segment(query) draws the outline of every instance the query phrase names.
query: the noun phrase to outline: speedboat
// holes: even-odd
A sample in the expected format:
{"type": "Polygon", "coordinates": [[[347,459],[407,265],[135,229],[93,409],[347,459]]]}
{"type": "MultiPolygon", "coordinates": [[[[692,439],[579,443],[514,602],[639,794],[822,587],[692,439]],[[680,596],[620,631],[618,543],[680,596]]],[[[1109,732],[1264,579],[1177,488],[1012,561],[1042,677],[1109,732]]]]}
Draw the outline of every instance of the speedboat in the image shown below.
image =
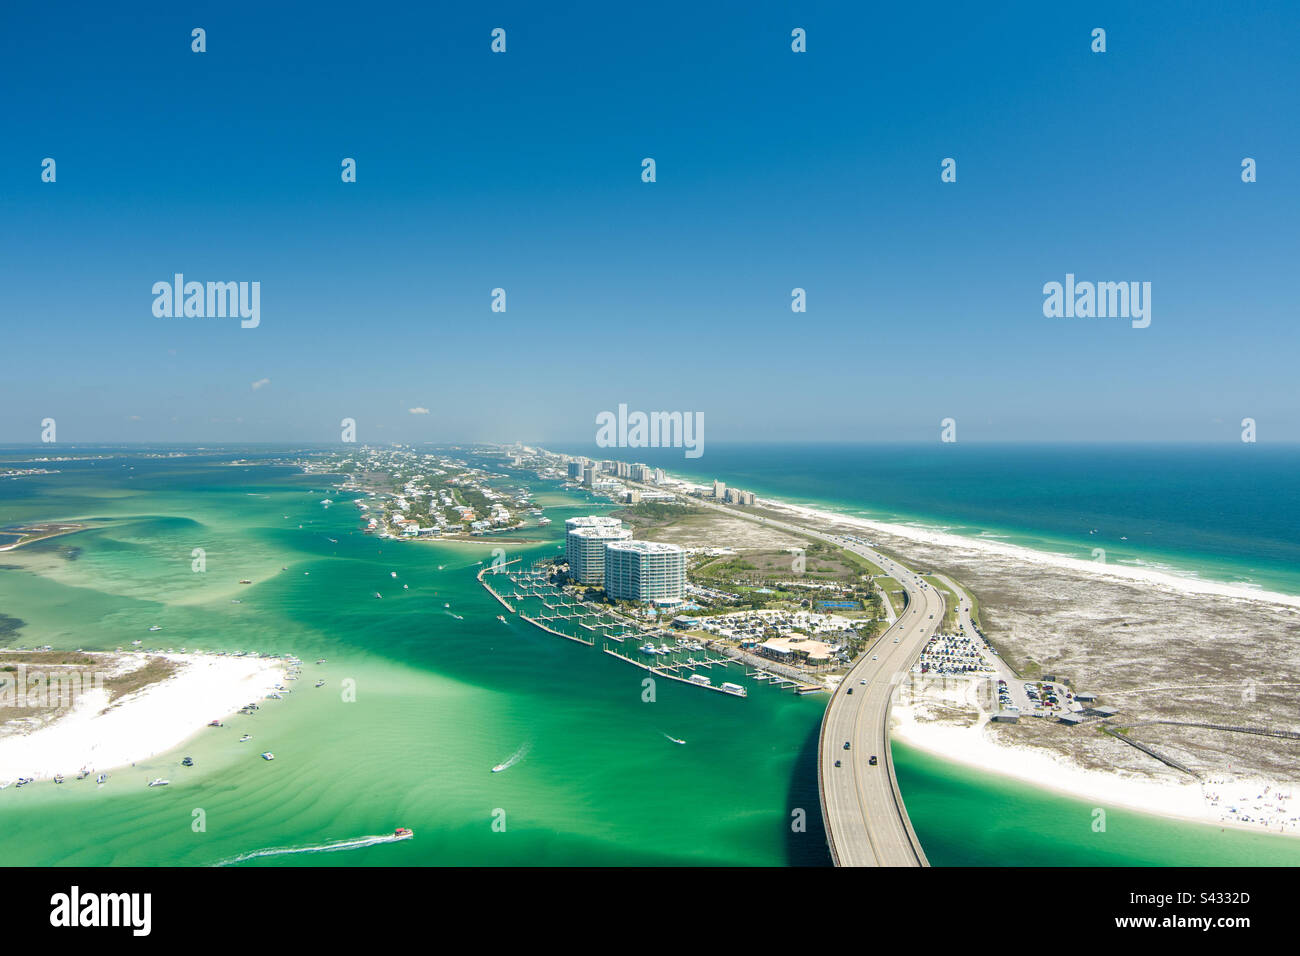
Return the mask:
{"type": "Polygon", "coordinates": [[[149,632],[154,632],[162,630],[162,627],[158,625],[153,625],[148,628],[149,632]]]}
{"type": "Polygon", "coordinates": [[[413,832],[410,828],[402,827],[397,827],[394,832],[394,837],[397,839],[409,839],[413,837],[413,832]]]}
{"type": "Polygon", "coordinates": [[[497,620],[503,623],[506,623],[506,618],[502,615],[497,615],[497,620]]]}
{"type": "Polygon", "coordinates": [[[274,753],[270,752],[265,752],[260,755],[265,760],[270,761],[275,759],[274,753]]]}
{"type": "Polygon", "coordinates": [[[375,594],[375,598],[378,599],[382,599],[382,594],[376,591],[375,594]]]}
{"type": "Polygon", "coordinates": [[[391,577],[393,578],[397,578],[397,574],[394,570],[394,572],[390,572],[391,577]]]}
{"type": "Polygon", "coordinates": [[[188,767],[192,767],[194,764],[193,758],[189,756],[185,756],[181,762],[182,765],[188,767]]]}
{"type": "Polygon", "coordinates": [[[448,603],[444,603],[444,607],[445,609],[450,607],[450,604],[448,603]]]}
{"type": "Polygon", "coordinates": [[[251,739],[251,734],[245,734],[240,738],[239,742],[245,742],[251,739]]]}
{"type": "Polygon", "coordinates": [[[170,781],[163,778],[156,778],[149,782],[147,787],[156,787],[169,785],[170,781]]]}
{"type": "Polygon", "coordinates": [[[315,687],[319,688],[320,687],[324,686],[325,682],[323,679],[316,681],[315,687]]]}

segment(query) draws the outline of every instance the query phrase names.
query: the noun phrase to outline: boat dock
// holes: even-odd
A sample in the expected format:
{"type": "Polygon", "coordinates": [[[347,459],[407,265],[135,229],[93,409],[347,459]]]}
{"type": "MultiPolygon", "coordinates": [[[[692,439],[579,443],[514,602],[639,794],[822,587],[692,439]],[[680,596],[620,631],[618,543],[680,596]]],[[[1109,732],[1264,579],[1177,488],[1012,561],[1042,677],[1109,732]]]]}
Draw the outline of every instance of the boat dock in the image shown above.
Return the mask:
{"type": "MultiPolygon", "coordinates": [[[[668,665],[652,666],[622,654],[611,648],[605,648],[604,653],[608,654],[642,669],[669,680],[673,680],[687,685],[715,691],[731,696],[741,696],[729,693],[722,686],[695,682],[670,672],[678,667],[687,665],[668,665]]],[[[709,662],[712,663],[728,663],[723,660],[709,662]]]]}

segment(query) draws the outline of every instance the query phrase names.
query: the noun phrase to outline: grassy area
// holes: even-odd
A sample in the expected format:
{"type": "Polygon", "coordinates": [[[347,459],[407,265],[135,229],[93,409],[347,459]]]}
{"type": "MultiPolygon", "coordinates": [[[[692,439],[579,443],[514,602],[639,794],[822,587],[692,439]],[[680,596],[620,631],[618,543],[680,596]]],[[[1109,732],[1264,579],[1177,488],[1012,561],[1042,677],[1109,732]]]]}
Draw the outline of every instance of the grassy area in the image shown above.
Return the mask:
{"type": "Polygon", "coordinates": [[[50,717],[75,705],[78,695],[92,689],[103,688],[112,702],[125,696],[171,676],[179,668],[176,663],[161,657],[151,657],[135,670],[113,677],[103,676],[104,672],[114,667],[118,659],[113,655],[93,655],[72,651],[3,651],[0,657],[0,726],[10,721],[28,721],[50,717]],[[17,687],[20,666],[25,667],[26,688],[17,687]]]}
{"type": "Polygon", "coordinates": [[[904,590],[899,582],[894,578],[884,575],[879,575],[874,578],[874,583],[883,589],[896,616],[901,615],[905,608],[904,590]]]}
{"type": "Polygon", "coordinates": [[[958,628],[958,609],[961,598],[936,578],[925,574],[922,578],[937,591],[943,595],[945,600],[945,613],[940,630],[946,632],[956,632],[958,628]]]}

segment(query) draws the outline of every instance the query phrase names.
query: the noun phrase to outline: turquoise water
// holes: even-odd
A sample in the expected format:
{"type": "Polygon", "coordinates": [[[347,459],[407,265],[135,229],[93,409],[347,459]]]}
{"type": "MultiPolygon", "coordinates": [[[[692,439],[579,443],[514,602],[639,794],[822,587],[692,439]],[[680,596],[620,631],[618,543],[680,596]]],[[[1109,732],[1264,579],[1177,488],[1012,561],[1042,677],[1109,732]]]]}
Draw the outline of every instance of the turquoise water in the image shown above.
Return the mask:
{"type": "MultiPolygon", "coordinates": [[[[594,510],[586,496],[539,484],[538,497],[554,524],[525,532],[540,544],[384,542],[359,533],[357,511],[344,502],[322,509],[324,481],[277,466],[224,466],[219,460],[130,458],[60,465],[63,474],[0,483],[0,527],[38,520],[80,520],[89,530],[0,554],[0,614],[23,622],[10,644],[103,648],[166,637],[165,646],[295,653],[308,662],[294,695],[193,738],[176,751],[114,772],[104,789],[73,781],[0,791],[0,827],[7,864],[368,865],[826,865],[816,790],[815,745],[824,697],[795,697],[754,683],[745,701],[662,681],[654,704],[641,701],[643,672],[598,651],[495,616],[502,610],[473,578],[496,545],[529,559],[556,550],[565,517],[594,510]],[[415,829],[416,839],[394,843],[382,838],[399,824],[415,829]],[[206,573],[191,570],[191,550],[201,546],[207,553],[206,573]],[[356,682],[357,702],[345,703],[338,691],[342,679],[356,682]],[[143,783],[162,774],[174,780],[169,788],[149,791],[143,783]],[[519,761],[498,775],[490,769],[516,753],[519,761]],[[178,768],[182,753],[195,756],[195,768],[178,768]],[[202,810],[207,828],[194,832],[195,810],[202,810]],[[264,748],[278,754],[273,764],[255,757],[264,748]],[[254,733],[255,750],[237,739],[254,733]]],[[[936,865],[1300,863],[1299,841],[1110,811],[1106,835],[1091,833],[1091,806],[941,762],[902,747],[897,752],[901,788],[927,853],[936,865]]]]}
{"type": "MultiPolygon", "coordinates": [[[[1016,445],[940,444],[929,445],[750,445],[711,443],[700,459],[685,459],[680,449],[622,449],[617,457],[645,462],[697,481],[720,478],[732,486],[788,501],[886,521],[916,523],[974,536],[984,535],[1033,548],[1089,559],[1097,546],[1106,550],[1108,562],[1141,564],[1300,595],[1300,445],[1016,445]]],[[[611,450],[577,446],[560,449],[601,459],[611,450]]]]}

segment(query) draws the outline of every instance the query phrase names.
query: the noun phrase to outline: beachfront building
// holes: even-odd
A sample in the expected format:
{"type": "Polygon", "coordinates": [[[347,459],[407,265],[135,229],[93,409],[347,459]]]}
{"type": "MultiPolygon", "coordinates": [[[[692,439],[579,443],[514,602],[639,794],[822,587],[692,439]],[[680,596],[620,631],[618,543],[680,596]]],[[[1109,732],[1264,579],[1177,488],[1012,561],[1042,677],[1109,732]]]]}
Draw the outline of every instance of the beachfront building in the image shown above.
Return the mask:
{"type": "Polygon", "coordinates": [[[586,584],[601,584],[604,580],[606,543],[631,540],[632,530],[622,528],[620,519],[595,516],[566,519],[566,554],[571,579],[586,584]]]}
{"type": "Polygon", "coordinates": [[[605,589],[610,597],[619,600],[642,601],[682,599],[686,586],[686,553],[681,547],[667,543],[633,540],[609,541],[605,548],[605,589]]]}
{"type": "Polygon", "coordinates": [[[567,465],[567,475],[569,479],[579,482],[583,481],[584,468],[583,463],[579,461],[570,461],[567,465]]]}

